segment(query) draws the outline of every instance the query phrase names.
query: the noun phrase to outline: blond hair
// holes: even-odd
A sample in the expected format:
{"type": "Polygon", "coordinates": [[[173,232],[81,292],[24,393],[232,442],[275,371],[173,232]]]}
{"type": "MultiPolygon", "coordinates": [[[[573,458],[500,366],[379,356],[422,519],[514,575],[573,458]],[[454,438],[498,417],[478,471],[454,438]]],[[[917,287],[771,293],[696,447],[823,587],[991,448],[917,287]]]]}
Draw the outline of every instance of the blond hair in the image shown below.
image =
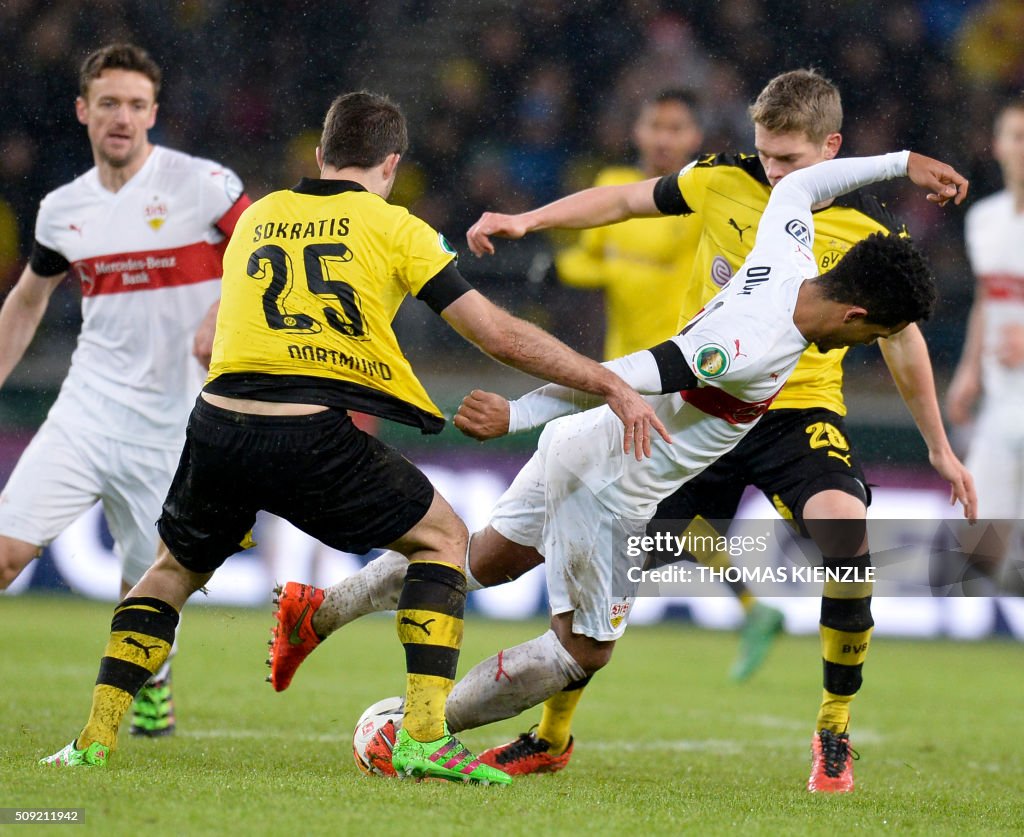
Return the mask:
{"type": "Polygon", "coordinates": [[[822,143],[829,134],[840,132],[842,124],[842,107],[839,91],[833,83],[812,69],[802,69],[781,74],[770,80],[749,109],[749,114],[754,123],[770,131],[780,133],[803,132],[812,142],[822,143]]]}

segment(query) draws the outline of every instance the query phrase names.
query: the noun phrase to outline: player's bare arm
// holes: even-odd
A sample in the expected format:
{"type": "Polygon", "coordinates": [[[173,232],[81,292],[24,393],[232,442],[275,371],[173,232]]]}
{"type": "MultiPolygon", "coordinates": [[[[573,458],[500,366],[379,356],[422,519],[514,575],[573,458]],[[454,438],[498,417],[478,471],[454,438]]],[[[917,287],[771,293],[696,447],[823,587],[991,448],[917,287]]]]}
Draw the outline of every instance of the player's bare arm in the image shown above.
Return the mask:
{"type": "Polygon", "coordinates": [[[907,177],[915,184],[931,191],[926,199],[943,207],[951,198],[955,205],[960,205],[967,195],[969,183],[966,179],[950,166],[935,159],[911,151],[907,165],[907,177]]]}
{"type": "Polygon", "coordinates": [[[481,441],[497,438],[508,434],[510,425],[510,405],[507,399],[497,394],[480,390],[474,390],[464,398],[454,418],[454,425],[466,435],[481,441]]]}
{"type": "Polygon", "coordinates": [[[953,451],[943,425],[935,388],[933,373],[926,342],[917,325],[911,324],[901,332],[878,342],[879,346],[898,390],[913,418],[928,448],[929,460],[935,470],[951,484],[951,503],[961,502],[965,518],[973,521],[976,517],[977,499],[971,475],[953,451]]]}
{"type": "Polygon", "coordinates": [[[948,389],[946,399],[947,414],[951,422],[956,425],[962,425],[970,422],[972,409],[980,396],[982,388],[981,373],[981,361],[983,349],[985,316],[984,311],[984,304],[981,298],[982,290],[979,286],[976,290],[976,301],[972,307],[967,326],[967,334],[962,355],[948,389]]]}
{"type": "Polygon", "coordinates": [[[495,253],[491,237],[518,239],[531,232],[552,228],[567,229],[582,229],[601,226],[639,217],[655,217],[660,215],[654,200],[654,188],[657,178],[627,184],[590,188],[565,197],[537,209],[516,215],[507,215],[487,212],[467,231],[467,241],[472,252],[478,256],[495,253]]]}
{"type": "Polygon", "coordinates": [[[524,372],[564,386],[601,396],[625,426],[624,452],[633,451],[638,459],[649,455],[652,428],[667,442],[672,443],[668,433],[648,403],[622,379],[600,364],[579,354],[545,331],[504,311],[476,291],[468,291],[446,308],[441,314],[453,328],[492,357],[524,372]]]}
{"type": "Polygon", "coordinates": [[[5,381],[20,360],[35,334],[53,292],[67,273],[62,273],[49,277],[42,277],[26,266],[15,286],[5,300],[0,311],[0,386],[5,381]]]}

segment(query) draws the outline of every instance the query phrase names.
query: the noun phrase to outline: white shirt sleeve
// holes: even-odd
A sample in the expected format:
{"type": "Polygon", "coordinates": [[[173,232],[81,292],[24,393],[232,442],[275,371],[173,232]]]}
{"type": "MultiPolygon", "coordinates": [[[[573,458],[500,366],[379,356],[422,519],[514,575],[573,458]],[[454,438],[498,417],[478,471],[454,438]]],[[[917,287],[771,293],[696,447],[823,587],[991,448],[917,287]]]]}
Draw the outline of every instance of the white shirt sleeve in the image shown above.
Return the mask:
{"type": "MultiPolygon", "coordinates": [[[[530,392],[510,402],[509,433],[515,433],[538,427],[556,418],[602,405],[605,401],[601,397],[555,384],[549,384],[530,392]]],[[[642,394],[661,394],[661,377],[656,360],[649,350],[643,350],[602,364],[623,379],[628,384],[642,394]]]]}
{"type": "Polygon", "coordinates": [[[746,263],[771,262],[768,250],[777,253],[780,248],[792,249],[793,241],[807,252],[811,252],[814,234],[810,208],[815,204],[834,198],[875,182],[906,175],[910,151],[904,151],[876,156],[828,160],[788,174],[773,188],[766,208],[759,225],[754,247],[746,263]]]}

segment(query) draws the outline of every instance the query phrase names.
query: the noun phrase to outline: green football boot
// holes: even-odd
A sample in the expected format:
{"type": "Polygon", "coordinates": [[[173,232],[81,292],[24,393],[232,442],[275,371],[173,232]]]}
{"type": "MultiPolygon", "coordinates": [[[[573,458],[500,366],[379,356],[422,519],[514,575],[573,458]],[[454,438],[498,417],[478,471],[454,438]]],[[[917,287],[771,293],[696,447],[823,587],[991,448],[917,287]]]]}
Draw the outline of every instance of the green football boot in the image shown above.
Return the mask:
{"type": "Polygon", "coordinates": [[[741,682],[752,676],[764,661],[777,635],[783,630],[784,624],[783,612],[775,608],[757,601],[748,613],[741,631],[739,654],[729,674],[734,681],[741,682]]]}
{"type": "Polygon", "coordinates": [[[409,735],[404,728],[399,731],[392,754],[392,764],[399,778],[411,777],[417,779],[441,779],[449,781],[484,785],[497,784],[507,785],[512,783],[512,778],[502,771],[483,763],[460,743],[445,727],[446,736],[431,742],[418,742],[409,735]]]}
{"type": "Polygon", "coordinates": [[[86,748],[82,750],[75,748],[78,741],[74,740],[56,753],[40,760],[41,765],[64,767],[87,766],[101,767],[105,766],[109,755],[109,748],[96,740],[86,748]]]}
{"type": "Polygon", "coordinates": [[[148,683],[138,692],[132,705],[132,719],[130,729],[130,735],[137,736],[159,737],[172,734],[175,728],[174,706],[169,673],[167,678],[157,683],[148,683]]]}

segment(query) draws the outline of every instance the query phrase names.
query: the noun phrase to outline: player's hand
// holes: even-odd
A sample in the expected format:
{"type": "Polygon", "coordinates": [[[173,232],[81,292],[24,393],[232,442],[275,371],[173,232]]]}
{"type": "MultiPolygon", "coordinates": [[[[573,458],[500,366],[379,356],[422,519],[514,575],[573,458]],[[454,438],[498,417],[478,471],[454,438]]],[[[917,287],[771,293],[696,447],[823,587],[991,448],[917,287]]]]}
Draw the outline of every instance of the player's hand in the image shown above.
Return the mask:
{"type": "Polygon", "coordinates": [[[208,369],[211,361],[219,303],[213,304],[207,312],[200,324],[194,336],[192,351],[193,355],[202,366],[208,369]]]}
{"type": "Polygon", "coordinates": [[[510,413],[509,401],[503,397],[494,393],[478,390],[474,390],[463,399],[454,419],[455,427],[466,435],[481,441],[500,437],[509,433],[510,413]]]}
{"type": "Polygon", "coordinates": [[[964,517],[972,524],[977,520],[978,501],[973,479],[970,473],[951,450],[947,449],[940,453],[929,453],[929,460],[935,469],[951,486],[950,505],[955,505],[957,501],[962,504],[964,517]]]}
{"type": "Polygon", "coordinates": [[[951,198],[957,206],[963,201],[967,194],[969,185],[967,180],[949,165],[917,153],[911,152],[908,159],[907,176],[915,184],[930,190],[926,199],[943,207],[951,198]]]}
{"type": "Polygon", "coordinates": [[[638,461],[651,455],[651,441],[652,429],[658,433],[666,443],[672,444],[671,437],[651,406],[643,397],[623,382],[622,386],[606,398],[606,402],[611,410],[620,418],[624,426],[624,438],[623,449],[626,454],[633,452],[638,461]]]}
{"type": "Polygon", "coordinates": [[[470,249],[476,256],[493,255],[495,251],[494,244],[490,241],[491,236],[512,239],[522,238],[529,230],[526,222],[521,215],[507,215],[496,213],[485,212],[467,232],[466,237],[470,249]]]}

